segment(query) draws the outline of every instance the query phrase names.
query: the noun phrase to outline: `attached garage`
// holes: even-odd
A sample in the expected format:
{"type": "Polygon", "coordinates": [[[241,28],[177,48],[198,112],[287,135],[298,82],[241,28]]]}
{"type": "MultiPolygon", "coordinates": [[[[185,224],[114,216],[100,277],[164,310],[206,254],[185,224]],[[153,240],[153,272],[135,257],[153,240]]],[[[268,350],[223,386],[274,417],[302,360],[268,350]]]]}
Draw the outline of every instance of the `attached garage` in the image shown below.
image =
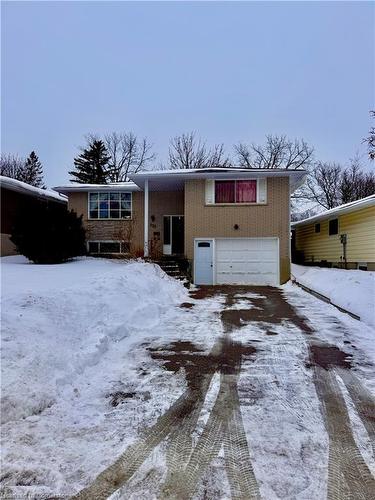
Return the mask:
{"type": "Polygon", "coordinates": [[[230,284],[253,285],[271,285],[276,286],[280,283],[279,276],[279,243],[278,238],[234,238],[196,239],[195,244],[195,284],[230,284]]]}

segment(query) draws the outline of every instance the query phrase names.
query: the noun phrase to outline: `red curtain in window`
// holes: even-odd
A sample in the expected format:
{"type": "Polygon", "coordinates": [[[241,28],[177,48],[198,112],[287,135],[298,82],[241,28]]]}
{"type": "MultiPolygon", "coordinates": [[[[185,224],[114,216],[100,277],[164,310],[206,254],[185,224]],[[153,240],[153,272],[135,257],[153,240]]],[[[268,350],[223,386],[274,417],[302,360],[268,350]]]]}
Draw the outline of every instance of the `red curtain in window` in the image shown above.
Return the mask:
{"type": "Polygon", "coordinates": [[[256,180],[250,180],[248,181],[236,181],[236,203],[256,203],[256,180]]]}
{"type": "Polygon", "coordinates": [[[215,203],[235,203],[235,185],[234,181],[215,181],[215,203]]]}

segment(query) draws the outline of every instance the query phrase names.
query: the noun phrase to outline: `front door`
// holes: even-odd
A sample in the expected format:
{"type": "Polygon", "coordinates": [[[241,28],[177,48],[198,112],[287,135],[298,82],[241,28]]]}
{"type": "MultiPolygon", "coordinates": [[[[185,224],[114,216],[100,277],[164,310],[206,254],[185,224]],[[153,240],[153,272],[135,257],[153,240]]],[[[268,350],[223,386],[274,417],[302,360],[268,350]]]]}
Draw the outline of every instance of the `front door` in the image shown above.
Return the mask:
{"type": "Polygon", "coordinates": [[[194,263],[194,275],[194,283],[198,285],[213,285],[213,240],[209,239],[205,240],[195,240],[194,263]]]}
{"type": "Polygon", "coordinates": [[[180,255],[184,254],[184,216],[172,216],[172,254],[180,254],[180,255]]]}
{"type": "Polygon", "coordinates": [[[184,217],[182,216],[174,215],[170,216],[168,215],[163,217],[163,255],[184,254],[184,217]]]}

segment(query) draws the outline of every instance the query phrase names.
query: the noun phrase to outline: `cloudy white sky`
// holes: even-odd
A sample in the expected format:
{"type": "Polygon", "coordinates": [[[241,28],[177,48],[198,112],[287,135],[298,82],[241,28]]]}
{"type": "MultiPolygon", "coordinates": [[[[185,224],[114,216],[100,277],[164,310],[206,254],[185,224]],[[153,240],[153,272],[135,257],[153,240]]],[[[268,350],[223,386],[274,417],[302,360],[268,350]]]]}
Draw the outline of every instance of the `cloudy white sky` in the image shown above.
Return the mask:
{"type": "Polygon", "coordinates": [[[261,142],[268,133],[286,134],[291,137],[303,138],[315,148],[317,158],[344,163],[358,151],[365,156],[365,149],[361,142],[370,127],[369,110],[374,107],[374,4],[369,2],[29,2],[2,2],[2,152],[26,155],[34,148],[44,165],[47,185],[52,186],[67,181],[69,169],[85,134],[130,130],[151,140],[158,156],[157,163],[166,160],[169,138],[193,129],[211,144],[223,141],[229,150],[239,140],[261,142]]]}

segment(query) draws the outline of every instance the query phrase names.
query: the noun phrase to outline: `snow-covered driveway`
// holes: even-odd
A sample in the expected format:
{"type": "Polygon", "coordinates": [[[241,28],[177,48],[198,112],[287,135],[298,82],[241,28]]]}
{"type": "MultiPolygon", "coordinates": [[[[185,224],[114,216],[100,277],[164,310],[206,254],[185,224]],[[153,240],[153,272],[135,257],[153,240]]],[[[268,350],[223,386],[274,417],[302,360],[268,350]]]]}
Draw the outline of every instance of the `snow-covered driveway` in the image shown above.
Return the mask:
{"type": "MultiPolygon", "coordinates": [[[[5,498],[39,498],[75,496],[80,499],[198,498],[219,499],[229,498],[300,499],[373,499],[375,489],[375,473],[374,330],[310,296],[293,285],[276,288],[215,287],[196,289],[190,295],[163,275],[158,276],[163,295],[169,291],[170,307],[151,312],[159,318],[152,323],[146,308],[141,309],[149,328],[126,324],[127,334],[111,336],[107,329],[107,345],[91,364],[85,364],[81,374],[72,374],[54,396],[52,404],[38,413],[9,420],[4,427],[5,454],[3,480],[5,498]]],[[[149,272],[151,283],[158,282],[149,264],[129,264],[127,274],[149,272]]]]}

